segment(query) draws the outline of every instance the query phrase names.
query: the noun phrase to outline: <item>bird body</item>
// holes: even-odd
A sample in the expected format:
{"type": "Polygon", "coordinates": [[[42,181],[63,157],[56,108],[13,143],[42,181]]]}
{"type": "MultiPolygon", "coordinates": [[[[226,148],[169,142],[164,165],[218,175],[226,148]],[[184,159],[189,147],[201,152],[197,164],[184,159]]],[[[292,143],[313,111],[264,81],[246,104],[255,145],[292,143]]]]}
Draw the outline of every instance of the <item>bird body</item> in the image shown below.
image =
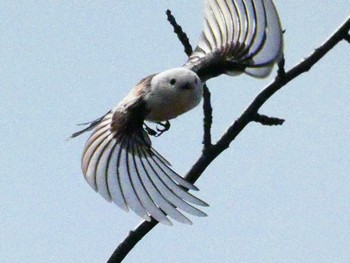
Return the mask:
{"type": "Polygon", "coordinates": [[[148,222],[152,217],[164,224],[171,224],[168,216],[180,222],[189,224],[192,222],[181,212],[185,212],[198,216],[207,215],[193,205],[208,206],[205,202],[192,195],[188,190],[199,190],[194,185],[188,182],[171,169],[170,163],[152,148],[151,141],[143,126],[145,121],[157,122],[168,121],[194,108],[200,103],[204,83],[211,78],[224,74],[237,75],[244,73],[258,78],[267,76],[271,71],[274,64],[281,58],[283,49],[282,32],[277,12],[271,0],[206,0],[204,23],[204,28],[197,47],[183,66],[164,71],[142,79],[116,107],[100,118],[90,123],[88,127],[71,135],[75,137],[89,130],[93,131],[85,146],[82,158],[82,170],[86,180],[94,190],[98,192],[108,201],[112,201],[124,210],[131,209],[148,222]]]}

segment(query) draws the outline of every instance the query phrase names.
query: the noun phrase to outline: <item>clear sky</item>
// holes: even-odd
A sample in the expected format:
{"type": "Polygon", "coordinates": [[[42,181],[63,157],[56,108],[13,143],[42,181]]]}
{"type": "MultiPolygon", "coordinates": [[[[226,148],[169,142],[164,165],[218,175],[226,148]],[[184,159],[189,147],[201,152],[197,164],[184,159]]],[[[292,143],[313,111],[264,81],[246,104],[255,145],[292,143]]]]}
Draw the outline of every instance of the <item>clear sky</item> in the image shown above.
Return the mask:
{"type": "MultiPolygon", "coordinates": [[[[0,136],[1,165],[0,188],[0,262],[105,262],[121,239],[141,221],[134,213],[125,213],[96,194],[84,180],[80,167],[81,153],[88,135],[69,141],[64,140],[78,129],[77,124],[95,119],[116,105],[141,78],[155,72],[182,65],[186,59],[183,49],[166,20],[165,9],[170,8],[195,45],[202,27],[203,0],[159,1],[116,1],[31,1],[1,0],[0,5],[0,136]]],[[[261,113],[287,119],[282,127],[263,127],[257,124],[250,124],[225,153],[220,156],[206,171],[196,184],[201,190],[196,194],[211,205],[203,210],[208,214],[207,218],[190,217],[194,224],[190,226],[177,223],[172,227],[158,226],[137,245],[124,262],[277,262],[334,262],[345,263],[350,261],[350,88],[350,45],[344,42],[331,52],[310,72],[301,76],[275,95],[262,109],[261,113]]],[[[303,59],[327,38],[350,14],[349,0],[322,1],[310,0],[283,1],[275,0],[285,30],[285,52],[287,69],[303,59]]],[[[217,139],[272,77],[262,80],[255,80],[249,77],[223,77],[208,82],[213,98],[214,116],[213,137],[217,139]]],[[[202,135],[202,113],[199,107],[189,113],[173,121],[171,130],[153,141],[155,148],[171,161],[175,170],[183,175],[200,154],[202,135]]]]}

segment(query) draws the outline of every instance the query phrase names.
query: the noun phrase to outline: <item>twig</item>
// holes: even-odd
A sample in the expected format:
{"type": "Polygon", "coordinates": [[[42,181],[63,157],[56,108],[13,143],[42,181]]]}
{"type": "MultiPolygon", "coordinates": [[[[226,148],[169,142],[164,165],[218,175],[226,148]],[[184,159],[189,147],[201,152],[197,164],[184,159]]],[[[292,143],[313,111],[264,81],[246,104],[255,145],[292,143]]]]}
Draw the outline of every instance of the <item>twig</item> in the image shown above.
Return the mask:
{"type": "Polygon", "coordinates": [[[283,124],[285,120],[273,117],[265,116],[267,115],[262,115],[257,113],[253,118],[252,121],[257,122],[263,125],[270,126],[276,126],[281,125],[283,124]]]}
{"type": "Polygon", "coordinates": [[[203,88],[203,110],[204,114],[203,123],[204,128],[203,137],[203,152],[209,150],[212,145],[211,133],[212,119],[213,121],[212,113],[211,98],[211,94],[206,84],[205,84],[203,88]]]}
{"type": "Polygon", "coordinates": [[[283,78],[285,74],[285,60],[284,55],[280,61],[279,61],[278,65],[277,76],[281,78],[283,78]]]}
{"type": "Polygon", "coordinates": [[[184,50],[188,57],[192,54],[193,50],[186,33],[184,31],[183,33],[182,27],[178,25],[174,17],[169,9],[166,12],[166,13],[168,20],[173,27],[174,29],[174,31],[178,37],[178,38],[184,47],[184,50]]]}
{"type": "MultiPolygon", "coordinates": [[[[210,92],[208,88],[205,83],[203,90],[204,88],[203,97],[204,126],[203,147],[203,151],[206,151],[211,145],[211,134],[212,114],[211,99],[210,92]]],[[[173,27],[174,31],[178,37],[184,48],[184,50],[188,57],[192,54],[193,49],[185,32],[183,32],[182,27],[178,25],[174,17],[169,9],[166,12],[167,18],[170,23],[173,27]]]]}

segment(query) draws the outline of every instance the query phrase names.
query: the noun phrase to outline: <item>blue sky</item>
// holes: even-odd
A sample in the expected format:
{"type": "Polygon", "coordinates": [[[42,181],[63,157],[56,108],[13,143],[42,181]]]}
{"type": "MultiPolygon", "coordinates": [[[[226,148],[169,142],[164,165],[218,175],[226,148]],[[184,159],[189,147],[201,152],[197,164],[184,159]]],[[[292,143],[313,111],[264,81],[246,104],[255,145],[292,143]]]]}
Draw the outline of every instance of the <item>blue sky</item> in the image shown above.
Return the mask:
{"type": "MultiPolygon", "coordinates": [[[[75,124],[95,119],[117,104],[141,78],[150,74],[181,65],[187,60],[183,49],[166,20],[165,9],[170,8],[195,45],[202,27],[203,0],[184,1],[13,1],[3,0],[0,4],[0,79],[1,171],[0,184],[0,259],[4,262],[105,262],[121,239],[141,221],[134,213],[125,213],[96,194],[84,180],[80,167],[81,154],[87,135],[68,141],[64,140],[79,128],[75,124]]],[[[157,226],[131,253],[124,262],[350,262],[350,154],[349,145],[350,79],[349,44],[344,42],[338,46],[308,73],[303,75],[276,94],[262,109],[261,113],[287,119],[282,127],[263,127],[257,124],[250,124],[231,145],[206,171],[196,184],[201,190],[197,195],[211,205],[205,209],[208,218],[191,218],[195,225],[157,226]]],[[[348,0],[326,1],[275,1],[285,30],[285,53],[287,69],[302,60],[328,37],[350,14],[348,0]]],[[[213,138],[218,138],[263,87],[273,79],[273,75],[266,79],[257,80],[244,76],[234,78],[225,76],[208,82],[212,94],[214,111],[213,138]]],[[[201,152],[202,120],[201,106],[173,121],[171,130],[153,141],[155,148],[171,161],[175,170],[184,175],[201,152]]]]}

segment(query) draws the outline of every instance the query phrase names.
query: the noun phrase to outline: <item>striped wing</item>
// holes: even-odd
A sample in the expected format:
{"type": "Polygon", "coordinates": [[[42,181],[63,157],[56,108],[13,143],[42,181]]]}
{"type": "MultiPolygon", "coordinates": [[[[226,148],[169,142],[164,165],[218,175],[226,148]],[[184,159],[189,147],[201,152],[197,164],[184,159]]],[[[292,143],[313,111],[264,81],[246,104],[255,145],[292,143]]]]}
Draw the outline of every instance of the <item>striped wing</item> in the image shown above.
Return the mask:
{"type": "Polygon", "coordinates": [[[196,205],[207,206],[206,203],[187,192],[187,190],[198,190],[196,187],[185,180],[172,170],[169,163],[158,153],[150,146],[150,141],[147,134],[141,130],[139,134],[121,136],[117,136],[111,127],[111,122],[113,118],[113,112],[109,112],[95,128],[87,142],[83,153],[82,162],[82,169],[86,179],[90,186],[108,201],[112,201],[127,212],[130,209],[146,220],[150,221],[150,216],[154,217],[159,222],[170,225],[172,224],[167,215],[180,222],[190,224],[191,222],[180,210],[184,211],[197,216],[205,216],[206,214],[194,207],[191,203],[196,205]]]}
{"type": "Polygon", "coordinates": [[[190,57],[185,67],[192,69],[200,76],[203,81],[221,74],[237,75],[243,72],[255,77],[266,77],[271,71],[274,64],[281,58],[283,50],[283,45],[281,25],[275,6],[271,0],[206,0],[204,23],[204,29],[197,47],[190,57]]]}

